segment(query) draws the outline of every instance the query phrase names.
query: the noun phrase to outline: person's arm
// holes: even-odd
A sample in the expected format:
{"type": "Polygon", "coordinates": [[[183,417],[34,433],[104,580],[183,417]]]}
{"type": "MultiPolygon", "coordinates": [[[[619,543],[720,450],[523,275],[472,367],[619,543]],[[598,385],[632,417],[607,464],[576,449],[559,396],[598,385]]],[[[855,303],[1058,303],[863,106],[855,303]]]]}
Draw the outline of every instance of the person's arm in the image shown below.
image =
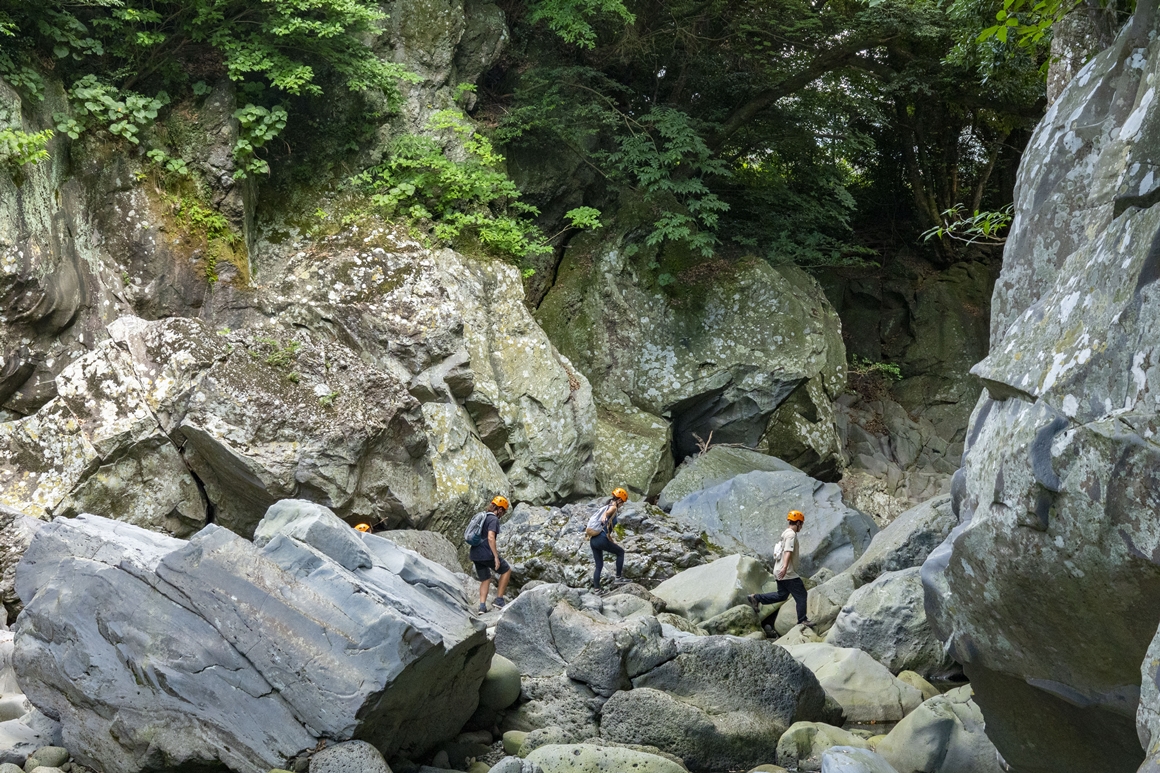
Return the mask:
{"type": "Polygon", "coordinates": [[[613,538],[612,530],[609,528],[618,508],[618,505],[608,505],[602,518],[602,522],[605,528],[605,536],[612,544],[616,544],[613,538]]]}
{"type": "Polygon", "coordinates": [[[488,542],[493,554],[495,569],[498,571],[500,567],[500,561],[496,539],[496,531],[488,530],[488,542]]]}

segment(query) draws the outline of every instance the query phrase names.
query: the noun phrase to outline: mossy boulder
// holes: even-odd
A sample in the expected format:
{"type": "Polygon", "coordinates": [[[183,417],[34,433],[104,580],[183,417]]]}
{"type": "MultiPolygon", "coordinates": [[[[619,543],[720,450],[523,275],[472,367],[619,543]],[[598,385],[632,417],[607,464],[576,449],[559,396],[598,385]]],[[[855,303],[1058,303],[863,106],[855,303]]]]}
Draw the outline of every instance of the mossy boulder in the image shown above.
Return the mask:
{"type": "Polygon", "coordinates": [[[535,315],[558,348],[590,379],[598,405],[606,412],[623,412],[631,407],[672,425],[674,455],[679,459],[698,452],[698,437],[720,443],[738,443],[779,455],[782,448],[811,466],[831,468],[840,456],[829,403],[845,385],[845,356],[838,319],[816,282],[798,268],[775,268],[758,259],[706,262],[689,258],[676,262],[619,235],[577,237],[565,254],[554,283],[535,315]],[[799,411],[771,425],[771,418],[796,390],[801,390],[799,411]]]}

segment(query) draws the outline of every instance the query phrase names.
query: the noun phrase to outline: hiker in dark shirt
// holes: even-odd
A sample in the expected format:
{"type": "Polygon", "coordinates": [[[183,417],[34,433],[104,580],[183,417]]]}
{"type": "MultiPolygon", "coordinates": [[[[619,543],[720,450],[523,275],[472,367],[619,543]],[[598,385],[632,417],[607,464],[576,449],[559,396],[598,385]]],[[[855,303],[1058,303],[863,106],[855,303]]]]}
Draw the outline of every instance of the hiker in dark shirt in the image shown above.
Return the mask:
{"type": "Polygon", "coordinates": [[[487,514],[482,529],[487,538],[470,548],[469,558],[474,564],[477,577],[480,581],[479,608],[480,614],[487,611],[486,603],[493,571],[498,577],[497,596],[493,603],[496,608],[503,608],[507,603],[504,595],[511,576],[511,569],[508,563],[499,557],[496,539],[500,529],[500,519],[507,511],[510,506],[509,500],[502,496],[495,496],[487,508],[487,514]]]}

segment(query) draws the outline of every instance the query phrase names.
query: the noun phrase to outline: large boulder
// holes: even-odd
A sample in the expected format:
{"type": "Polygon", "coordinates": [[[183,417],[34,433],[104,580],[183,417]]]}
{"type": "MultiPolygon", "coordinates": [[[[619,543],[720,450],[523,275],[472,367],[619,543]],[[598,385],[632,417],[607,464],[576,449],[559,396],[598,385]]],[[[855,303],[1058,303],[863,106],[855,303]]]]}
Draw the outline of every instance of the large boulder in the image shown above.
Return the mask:
{"type": "Polygon", "coordinates": [[[895,726],[875,747],[875,751],[888,761],[900,773],[1003,773],[1007,768],[1000,762],[995,747],[987,737],[983,714],[972,699],[970,687],[961,687],[927,700],[895,726]]]}
{"type": "Polygon", "coordinates": [[[716,486],[739,475],[760,470],[775,472],[797,470],[793,466],[777,458],[745,448],[725,446],[713,446],[702,453],[688,457],[682,462],[672,480],[667,483],[659,495],[657,506],[668,512],[676,502],[697,491],[716,486]]]}
{"type": "MultiPolygon", "coordinates": [[[[514,581],[519,584],[534,580],[552,583],[560,582],[573,586],[589,586],[594,569],[593,558],[584,528],[592,514],[606,503],[607,498],[555,507],[542,507],[520,502],[503,521],[497,543],[502,556],[512,564],[514,581]]],[[[638,501],[631,501],[619,510],[617,540],[626,550],[624,569],[626,577],[650,584],[667,580],[683,570],[716,558],[718,554],[700,535],[657,508],[638,501]]],[[[605,577],[610,577],[614,574],[606,561],[605,577]]]]}
{"type": "Polygon", "coordinates": [[[928,678],[946,676],[954,670],[954,661],[946,654],[942,642],[936,638],[927,621],[920,566],[884,574],[871,583],[854,591],[837,617],[826,637],[827,642],[836,646],[861,649],[894,673],[910,670],[928,678]]]}
{"type": "Polygon", "coordinates": [[[671,512],[674,520],[686,524],[690,529],[705,533],[709,540],[728,549],[755,555],[772,565],[774,561],[773,550],[787,525],[786,514],[794,508],[806,514],[805,524],[799,534],[800,555],[799,560],[800,572],[807,577],[825,567],[837,573],[851,565],[865,550],[878,528],[871,518],[858,511],[844,506],[838,484],[823,483],[797,471],[756,471],[737,476],[716,486],[692,493],[674,505],[671,512]]]}
{"type": "Polygon", "coordinates": [[[685,570],[654,588],[653,593],[666,602],[667,609],[682,615],[695,623],[710,619],[746,602],[746,596],[760,592],[771,582],[771,575],[760,562],[743,555],[730,555],[704,565],[685,570]]]}
{"type": "Polygon", "coordinates": [[[1139,699],[1139,668],[1160,621],[1159,451],[1151,439],[1157,431],[1157,327],[1160,310],[1157,234],[1160,222],[1153,165],[1160,142],[1160,108],[1154,96],[1160,65],[1155,45],[1148,43],[1155,17],[1138,15],[1110,47],[1087,64],[1048,111],[1028,144],[1015,193],[1015,215],[993,301],[990,354],[972,370],[987,388],[972,417],[963,469],[952,488],[961,524],[923,566],[927,610],[933,626],[970,678],[990,738],[1013,769],[1030,772],[1135,771],[1142,761],[1134,720],[1139,699]]]}
{"type": "Polygon", "coordinates": [[[541,746],[527,755],[526,762],[537,766],[545,773],[618,773],[629,770],[639,773],[685,773],[685,769],[674,761],[660,756],[622,747],[587,744],[557,744],[541,746]]]}
{"type": "Polygon", "coordinates": [[[859,587],[874,580],[885,572],[892,572],[922,565],[931,552],[942,543],[958,523],[949,495],[941,495],[928,500],[900,514],[872,538],[870,544],[862,554],[847,570],[859,587]]]}
{"type": "Polygon", "coordinates": [[[456,734],[474,709],[492,651],[482,627],[471,617],[456,575],[377,536],[353,531],[330,511],[308,502],[281,503],[260,527],[262,547],[210,524],[187,542],[93,515],[55,520],[39,529],[17,570],[17,589],[26,606],[17,623],[14,666],[32,704],[63,720],[64,744],[85,766],[126,772],[221,765],[246,773],[287,767],[292,758],[316,747],[320,739],[339,741],[359,736],[387,755],[421,753],[456,734]]]}
{"type": "Polygon", "coordinates": [[[823,753],[831,747],[840,746],[869,749],[870,745],[863,739],[843,729],[822,723],[812,722],[798,722],[791,726],[779,740],[777,750],[777,758],[778,764],[791,770],[803,772],[820,771],[823,753]]]}
{"type": "Polygon", "coordinates": [[[841,460],[833,424],[832,401],[845,385],[845,358],[839,320],[815,280],[795,267],[774,267],[759,258],[692,266],[678,283],[656,259],[657,249],[636,243],[637,236],[606,230],[596,235],[582,235],[568,245],[552,286],[535,313],[554,343],[592,383],[596,400],[603,411],[629,418],[643,411],[654,422],[671,427],[676,462],[699,451],[699,441],[743,444],[783,458],[805,469],[834,472],[841,460]]]}
{"type": "Polygon", "coordinates": [[[847,720],[854,722],[882,722],[899,721],[922,703],[922,694],[918,689],[898,679],[883,666],[862,651],[849,648],[840,648],[824,643],[807,643],[784,647],[790,654],[813,672],[828,695],[841,706],[847,720]]]}
{"type": "Polygon", "coordinates": [[[523,702],[506,716],[504,728],[528,731],[557,726],[563,742],[578,742],[598,735],[598,716],[604,701],[618,690],[631,688],[633,678],[677,655],[676,642],[665,637],[649,603],[634,596],[614,595],[605,598],[557,584],[547,584],[525,591],[510,604],[496,626],[495,643],[497,652],[515,665],[522,677],[523,702]]]}
{"type": "Polygon", "coordinates": [[[769,642],[718,636],[681,638],[678,656],[634,679],[633,689],[617,693],[603,706],[600,735],[613,741],[648,744],[681,757],[692,772],[746,769],[774,758],[779,737],[797,720],[840,721],[840,715],[826,700],[826,696],[814,676],[779,647],[769,642]]]}
{"type": "Polygon", "coordinates": [[[830,748],[823,752],[821,768],[821,773],[897,773],[887,761],[873,751],[856,747],[847,747],[837,746],[830,748]]]}
{"type": "Polygon", "coordinates": [[[597,485],[600,490],[607,491],[623,486],[633,494],[648,498],[658,495],[665,484],[673,475],[672,428],[665,420],[630,406],[615,411],[597,410],[595,455],[597,485]]]}

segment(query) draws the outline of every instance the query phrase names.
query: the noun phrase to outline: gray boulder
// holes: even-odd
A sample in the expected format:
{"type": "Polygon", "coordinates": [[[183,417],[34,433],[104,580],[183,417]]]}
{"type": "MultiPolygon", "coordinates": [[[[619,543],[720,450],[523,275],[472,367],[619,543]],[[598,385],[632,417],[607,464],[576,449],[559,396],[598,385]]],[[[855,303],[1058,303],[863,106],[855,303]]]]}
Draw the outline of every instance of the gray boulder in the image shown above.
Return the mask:
{"type": "Polygon", "coordinates": [[[474,709],[492,651],[483,632],[469,615],[456,577],[443,568],[374,535],[355,532],[323,508],[287,503],[257,528],[267,542],[261,548],[220,527],[208,526],[187,542],[90,515],[55,520],[38,531],[17,571],[17,589],[26,606],[16,628],[15,669],[33,704],[62,718],[65,745],[83,765],[130,772],[222,764],[242,773],[263,773],[314,747],[320,739],[339,740],[358,735],[386,754],[418,754],[455,735],[474,709]],[[70,666],[80,656],[94,666],[81,672],[70,666]],[[304,525],[284,517],[289,510],[304,513],[304,525]]]}
{"type": "MultiPolygon", "coordinates": [[[[518,584],[536,580],[553,583],[560,582],[573,586],[589,586],[595,565],[584,529],[591,515],[608,501],[603,499],[565,505],[561,507],[540,507],[520,502],[504,520],[497,543],[501,553],[512,565],[514,581],[518,584]]],[[[719,554],[706,544],[700,532],[691,530],[659,509],[633,500],[619,510],[617,540],[626,550],[624,569],[626,577],[651,584],[663,581],[688,568],[716,558],[719,554]]],[[[604,577],[614,577],[613,567],[606,560],[604,577]]]]}
{"type": "Polygon", "coordinates": [[[848,648],[839,648],[827,643],[805,643],[784,647],[792,656],[812,671],[827,694],[841,706],[847,720],[853,722],[884,722],[899,721],[922,703],[922,695],[918,689],[898,679],[883,666],[862,651],[848,648]]]}
{"type": "Polygon", "coordinates": [[[797,267],[773,267],[761,260],[739,261],[712,279],[689,280],[699,302],[676,306],[660,282],[661,269],[648,268],[649,261],[630,257],[641,246],[629,235],[610,227],[597,234],[582,234],[568,244],[551,288],[536,309],[537,319],[557,347],[591,382],[597,404],[605,414],[627,413],[638,426],[647,417],[658,425],[670,425],[676,462],[699,451],[697,437],[719,443],[740,443],[780,457],[804,469],[833,472],[841,461],[833,425],[832,400],[845,386],[845,355],[839,319],[815,280],[797,267]]]}
{"type": "Polygon", "coordinates": [[[983,713],[971,698],[971,687],[962,687],[927,700],[895,726],[875,747],[875,751],[888,761],[900,773],[1002,773],[1006,768],[1000,763],[995,747],[987,737],[983,713]]]}
{"type": "Polygon", "coordinates": [[[897,773],[893,767],[883,758],[871,750],[852,747],[839,747],[830,748],[823,752],[821,768],[821,773],[897,773]]]}
{"type": "Polygon", "coordinates": [[[770,574],[760,562],[742,555],[734,555],[721,558],[708,564],[688,569],[662,583],[653,590],[654,594],[664,600],[669,610],[685,617],[693,623],[699,623],[724,613],[728,610],[746,603],[746,596],[760,592],[771,580],[770,574]]]}
{"type": "Polygon", "coordinates": [[[326,748],[310,757],[309,773],[392,773],[380,752],[372,745],[363,741],[347,741],[326,748]]]}
{"type": "Polygon", "coordinates": [[[836,646],[861,649],[896,674],[902,671],[913,671],[925,677],[945,677],[955,669],[954,661],[946,654],[942,642],[936,638],[927,621],[920,567],[885,573],[871,583],[854,591],[837,617],[826,637],[827,642],[836,646]]]}
{"type": "Polygon", "coordinates": [[[568,745],[545,745],[534,750],[526,757],[526,762],[538,766],[545,773],[617,773],[630,770],[636,773],[685,773],[685,769],[675,762],[660,756],[622,747],[587,744],[572,744],[568,745]]]}
{"type": "Polygon", "coordinates": [[[865,740],[843,729],[822,723],[812,722],[797,722],[788,729],[778,742],[777,751],[777,762],[782,766],[796,771],[809,772],[821,770],[822,754],[831,747],[840,746],[867,749],[872,748],[865,740]]]}
{"type": "Polygon", "coordinates": [[[542,773],[542,769],[535,763],[515,756],[509,756],[504,758],[490,768],[489,773],[542,773]]]}
{"type": "Polygon", "coordinates": [[[881,574],[921,566],[931,552],[943,542],[959,521],[952,510],[951,496],[943,495],[928,500],[902,513],[874,536],[861,556],[846,570],[854,579],[857,588],[878,578],[881,574]]]}
{"type": "Polygon", "coordinates": [[[714,487],[739,475],[760,470],[773,472],[798,470],[780,459],[745,448],[722,446],[713,446],[704,452],[686,458],[678,468],[672,480],[664,486],[657,501],[657,506],[666,511],[670,510],[676,502],[695,492],[714,487]]]}
{"type": "Polygon", "coordinates": [[[60,746],[62,742],[62,728],[60,722],[49,717],[34,708],[19,718],[0,722],[0,763],[7,763],[23,765],[27,758],[38,749],[48,746],[60,746]]]}
{"type": "Polygon", "coordinates": [[[388,539],[403,548],[414,551],[428,560],[436,563],[453,572],[463,572],[464,568],[455,545],[440,532],[405,529],[396,529],[384,532],[377,532],[378,536],[388,539]]]}
{"type": "Polygon", "coordinates": [[[807,577],[824,568],[839,572],[851,565],[864,551],[878,529],[871,518],[844,505],[837,484],[820,482],[801,472],[772,472],[758,471],[737,476],[719,485],[691,494],[675,504],[672,510],[673,520],[686,524],[690,530],[705,533],[709,540],[727,549],[754,555],[773,565],[773,548],[787,525],[786,514],[794,509],[804,512],[807,519],[799,535],[801,573],[807,577]]]}
{"type": "Polygon", "coordinates": [[[778,738],[796,721],[807,719],[840,722],[840,718],[816,679],[781,648],[769,642],[714,636],[681,638],[677,657],[633,679],[633,689],[616,693],[602,708],[601,736],[612,741],[647,744],[682,758],[691,771],[712,771],[749,768],[775,757],[778,738]]]}
{"type": "Polygon", "coordinates": [[[1013,769],[1030,772],[1135,771],[1142,761],[1135,726],[1140,667],[1160,619],[1160,533],[1155,526],[1160,455],[1153,440],[1158,412],[1156,383],[1158,298],[1156,233],[1160,223],[1153,166],[1160,137],[1155,88],[1160,61],[1149,37],[1155,30],[1154,14],[1139,14],[1113,45],[1086,64],[1047,112],[1028,143],[1015,193],[1015,215],[992,305],[990,353],[972,371],[987,388],[972,417],[962,471],[953,487],[961,524],[923,566],[927,611],[935,630],[964,668],[987,720],[987,734],[1013,769]]]}

